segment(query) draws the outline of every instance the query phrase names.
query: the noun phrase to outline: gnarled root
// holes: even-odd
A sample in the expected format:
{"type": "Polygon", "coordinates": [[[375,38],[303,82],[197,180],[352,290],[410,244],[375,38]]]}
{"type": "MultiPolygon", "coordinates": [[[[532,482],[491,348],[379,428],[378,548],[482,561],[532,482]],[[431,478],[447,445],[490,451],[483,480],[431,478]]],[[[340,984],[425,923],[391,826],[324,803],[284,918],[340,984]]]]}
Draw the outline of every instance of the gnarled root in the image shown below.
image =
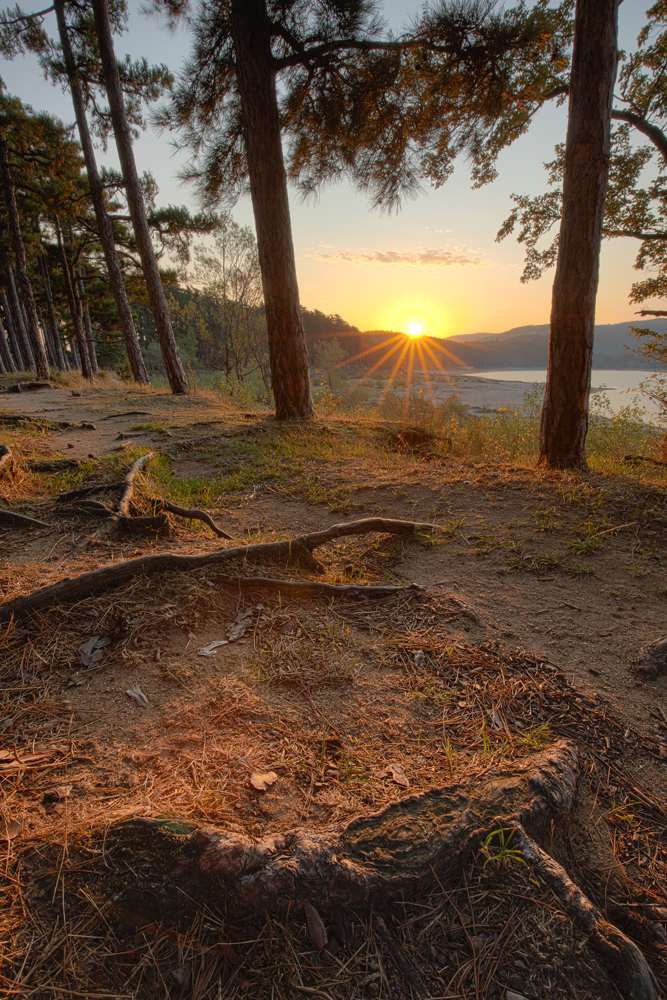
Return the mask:
{"type": "MultiPolygon", "coordinates": [[[[323,566],[311,555],[314,549],[336,538],[372,532],[385,532],[393,534],[410,534],[416,531],[432,531],[433,525],[379,518],[367,518],[359,521],[334,525],[327,529],[291,540],[234,547],[194,556],[160,553],[110,565],[55,584],[0,606],[0,621],[7,621],[13,616],[32,609],[36,610],[60,601],[70,601],[120,585],[139,575],[172,570],[187,571],[240,559],[247,561],[275,561],[299,566],[323,573],[323,566]]],[[[130,517],[129,522],[140,520],[130,517]]]]}
{"type": "Polygon", "coordinates": [[[658,986],[642,952],[628,937],[606,919],[594,905],[570,879],[565,870],[552,858],[517,824],[514,833],[514,843],[520,846],[523,856],[564,905],[567,911],[589,936],[589,942],[607,966],[622,994],[628,1000],[658,1000],[658,986]]]}
{"type": "MultiPolygon", "coordinates": [[[[402,953],[377,909],[391,899],[414,896],[432,887],[435,879],[443,881],[456,876],[472,852],[480,847],[488,834],[499,827],[516,831],[511,844],[565,905],[568,912],[590,936],[590,942],[609,967],[626,1000],[658,1000],[654,980],[642,954],[628,938],[606,920],[554,860],[539,847],[527,831],[545,832],[550,821],[566,816],[573,804],[578,773],[577,755],[573,745],[563,740],[501,771],[499,775],[483,775],[462,783],[409,796],[375,813],[356,818],[337,831],[311,832],[303,829],[256,839],[210,826],[195,830],[174,869],[167,889],[132,882],[109,902],[109,907],[126,923],[136,925],[177,917],[194,899],[215,901],[223,891],[228,912],[249,916],[288,906],[294,914],[310,902],[320,913],[332,916],[342,908],[373,910],[373,923],[417,997],[428,995],[418,972],[402,953]]],[[[121,824],[120,830],[160,833],[149,819],[121,824]]]]}

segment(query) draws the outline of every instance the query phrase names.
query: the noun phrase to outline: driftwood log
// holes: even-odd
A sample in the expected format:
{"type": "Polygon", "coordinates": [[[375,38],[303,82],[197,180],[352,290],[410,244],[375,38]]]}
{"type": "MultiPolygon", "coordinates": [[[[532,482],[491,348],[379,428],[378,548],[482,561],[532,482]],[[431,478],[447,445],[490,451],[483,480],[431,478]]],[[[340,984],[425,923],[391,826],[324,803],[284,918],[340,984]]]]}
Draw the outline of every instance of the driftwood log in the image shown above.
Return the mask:
{"type": "MultiPolygon", "coordinates": [[[[344,910],[371,910],[394,898],[414,897],[453,876],[492,831],[514,831],[514,840],[525,861],[561,900],[570,916],[590,935],[590,943],[606,963],[626,1000],[657,1000],[657,989],[646,961],[636,945],[606,919],[534,839],[548,832],[550,822],[566,817],[574,801],[578,771],[577,753],[571,744],[563,741],[492,774],[406,797],[373,814],[358,817],[337,831],[313,832],[299,828],[291,832],[254,839],[232,831],[209,827],[195,829],[175,863],[167,888],[133,882],[117,893],[108,905],[127,924],[138,926],[179,916],[193,899],[221,900],[221,892],[227,912],[240,915],[263,915],[268,911],[288,908],[295,914],[310,905],[327,918],[344,910]]],[[[159,836],[159,825],[140,820],[121,825],[118,831],[144,829],[159,836]]],[[[427,996],[417,971],[404,969],[416,996],[427,996]]],[[[376,929],[390,946],[392,937],[383,919],[376,929]]]]}
{"type": "Polygon", "coordinates": [[[275,561],[289,565],[296,565],[317,572],[323,572],[324,568],[312,555],[313,550],[339,537],[378,532],[393,534],[412,534],[417,531],[432,531],[432,524],[379,518],[366,518],[358,521],[334,525],[327,529],[284,541],[236,546],[198,555],[181,555],[170,553],[159,553],[106,566],[71,579],[67,578],[32,594],[17,598],[0,606],[0,621],[7,621],[13,616],[43,608],[62,601],[71,601],[121,585],[142,574],[147,575],[165,571],[190,571],[235,560],[252,561],[275,561]]]}

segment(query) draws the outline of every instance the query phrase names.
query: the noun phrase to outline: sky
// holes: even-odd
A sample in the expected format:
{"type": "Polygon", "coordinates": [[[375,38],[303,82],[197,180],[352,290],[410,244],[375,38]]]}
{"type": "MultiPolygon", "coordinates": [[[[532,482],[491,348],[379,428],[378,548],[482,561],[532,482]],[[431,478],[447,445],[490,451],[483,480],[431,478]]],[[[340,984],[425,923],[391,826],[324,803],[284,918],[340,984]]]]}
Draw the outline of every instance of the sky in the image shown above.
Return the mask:
{"type": "MultiPolygon", "coordinates": [[[[498,157],[498,179],[478,190],[472,190],[466,162],[459,162],[453,176],[440,189],[427,188],[397,214],[387,215],[371,210],[366,199],[344,182],[323,190],[317,201],[301,202],[297,193],[291,192],[291,213],[301,301],[305,307],[338,314],[360,329],[404,329],[409,320],[420,319],[429,333],[440,337],[477,332],[499,332],[517,326],[549,322],[553,270],[536,282],[520,284],[524,253],[512,236],[496,244],[495,235],[512,208],[511,193],[539,194],[547,188],[543,163],[553,159],[554,144],[564,141],[568,108],[549,106],[538,114],[528,133],[498,157]]],[[[637,243],[619,239],[603,244],[596,322],[611,323],[636,320],[635,307],[628,303],[629,287],[639,277],[633,267],[637,243]]],[[[129,31],[116,40],[116,52],[167,64],[176,74],[190,49],[187,31],[170,32],[140,12],[141,0],[128,0],[131,13],[129,31]]],[[[185,204],[194,210],[198,208],[194,191],[177,177],[188,157],[183,151],[174,154],[169,138],[147,130],[134,145],[139,173],[150,169],[160,186],[158,204],[185,204]]],[[[7,90],[36,109],[58,114],[66,123],[74,120],[70,97],[44,80],[34,56],[8,62],[0,57],[0,74],[7,90]]],[[[628,0],[620,6],[620,46],[631,49],[645,20],[646,0],[628,0]]],[[[417,1],[387,0],[382,5],[390,25],[397,31],[420,5],[417,1]]],[[[254,227],[250,198],[243,198],[232,211],[237,223],[254,227]]],[[[98,152],[100,163],[117,166],[112,142],[106,154],[98,152]]],[[[49,14],[45,24],[55,35],[55,23],[49,14]]]]}

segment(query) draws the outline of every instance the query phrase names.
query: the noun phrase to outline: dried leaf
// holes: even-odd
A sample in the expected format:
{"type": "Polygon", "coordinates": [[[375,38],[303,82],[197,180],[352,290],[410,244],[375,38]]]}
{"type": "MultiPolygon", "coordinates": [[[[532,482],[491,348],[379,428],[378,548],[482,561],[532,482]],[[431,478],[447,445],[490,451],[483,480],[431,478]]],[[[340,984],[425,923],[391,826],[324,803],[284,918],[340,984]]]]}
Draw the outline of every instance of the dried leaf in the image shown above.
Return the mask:
{"type": "Polygon", "coordinates": [[[221,953],[226,960],[235,965],[238,965],[242,963],[243,959],[241,955],[233,949],[233,948],[229,943],[220,942],[217,946],[217,950],[221,953]]]}
{"type": "Polygon", "coordinates": [[[132,687],[125,692],[129,697],[136,701],[139,706],[140,707],[144,708],[148,706],[148,699],[141,690],[137,682],[132,687]]]}
{"type": "Polygon", "coordinates": [[[385,776],[392,776],[393,781],[403,787],[409,787],[409,782],[404,769],[400,764],[391,763],[386,766],[384,773],[385,776]]]}
{"type": "Polygon", "coordinates": [[[46,791],[44,792],[43,801],[46,802],[54,802],[61,801],[69,797],[73,787],[72,785],[62,785],[46,791]]]}
{"type": "Polygon", "coordinates": [[[211,642],[205,646],[200,648],[197,655],[206,656],[216,655],[217,648],[230,643],[226,638],[225,640],[216,640],[211,642]]]}
{"type": "Polygon", "coordinates": [[[11,821],[8,823],[4,821],[0,821],[0,840],[10,841],[16,838],[22,832],[23,825],[17,821],[11,821]]]}
{"type": "Polygon", "coordinates": [[[313,946],[317,951],[321,951],[328,944],[328,936],[323,922],[318,912],[309,902],[304,902],[304,908],[309,938],[313,946]]]}
{"type": "Polygon", "coordinates": [[[249,780],[252,787],[259,791],[266,791],[278,779],[278,775],[274,772],[270,771],[271,772],[253,772],[251,775],[249,780]]]}

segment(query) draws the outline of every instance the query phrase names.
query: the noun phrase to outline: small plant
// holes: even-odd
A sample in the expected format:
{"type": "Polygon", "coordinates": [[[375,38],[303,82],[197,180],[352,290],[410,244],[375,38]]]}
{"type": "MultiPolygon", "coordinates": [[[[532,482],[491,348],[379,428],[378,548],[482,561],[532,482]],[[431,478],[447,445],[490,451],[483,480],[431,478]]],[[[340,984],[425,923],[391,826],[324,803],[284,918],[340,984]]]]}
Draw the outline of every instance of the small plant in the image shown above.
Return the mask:
{"type": "Polygon", "coordinates": [[[517,862],[529,867],[522,854],[521,850],[510,846],[513,837],[516,831],[508,828],[498,828],[487,835],[485,841],[484,848],[487,858],[483,867],[492,862],[504,865],[512,861],[517,862]],[[498,839],[494,845],[494,838],[498,839]]]}

